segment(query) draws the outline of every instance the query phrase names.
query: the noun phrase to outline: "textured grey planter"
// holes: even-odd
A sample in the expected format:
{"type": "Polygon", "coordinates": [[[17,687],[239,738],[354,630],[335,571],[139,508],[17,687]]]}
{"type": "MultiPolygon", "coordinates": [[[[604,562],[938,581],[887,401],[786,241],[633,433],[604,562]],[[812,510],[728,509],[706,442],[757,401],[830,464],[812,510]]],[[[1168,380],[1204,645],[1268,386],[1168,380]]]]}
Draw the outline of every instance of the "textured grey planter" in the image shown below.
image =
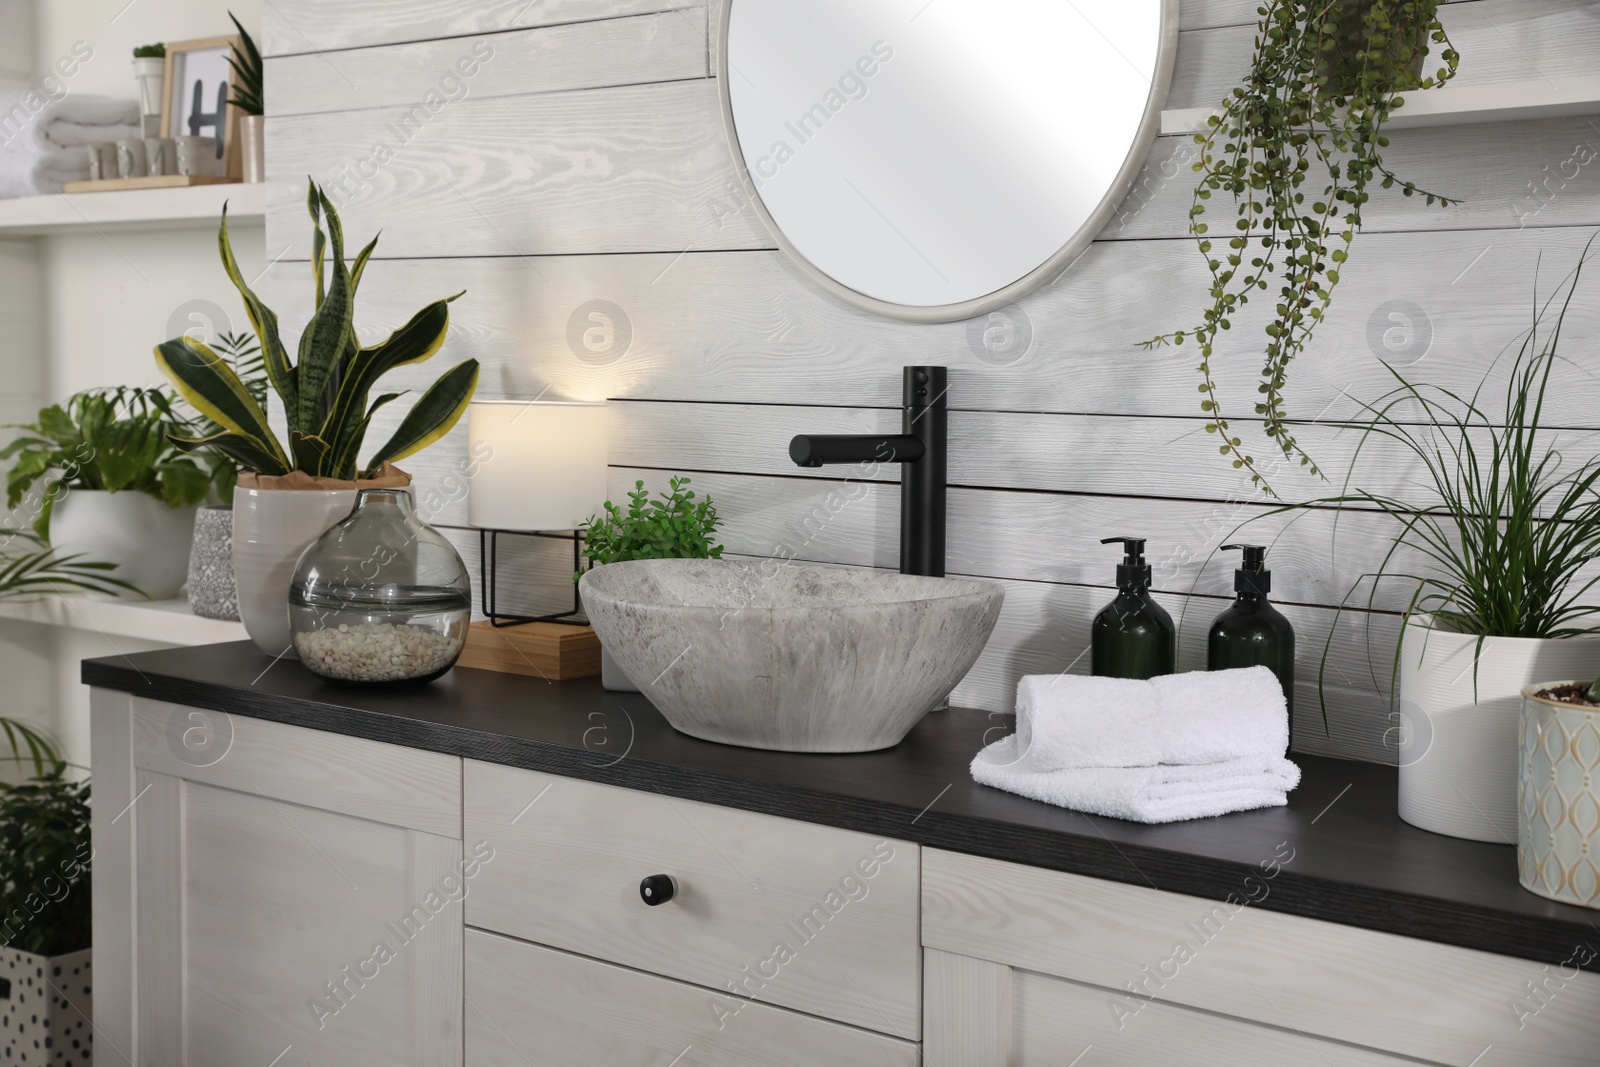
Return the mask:
{"type": "Polygon", "coordinates": [[[188,601],[191,612],[200,617],[228,621],[239,621],[238,598],[234,573],[232,543],[233,513],[230,506],[208,506],[197,509],[187,579],[188,601]]]}
{"type": "Polygon", "coordinates": [[[90,1064],[92,1055],[92,1029],[91,948],[52,958],[0,947],[0,1065],[90,1064]]]}

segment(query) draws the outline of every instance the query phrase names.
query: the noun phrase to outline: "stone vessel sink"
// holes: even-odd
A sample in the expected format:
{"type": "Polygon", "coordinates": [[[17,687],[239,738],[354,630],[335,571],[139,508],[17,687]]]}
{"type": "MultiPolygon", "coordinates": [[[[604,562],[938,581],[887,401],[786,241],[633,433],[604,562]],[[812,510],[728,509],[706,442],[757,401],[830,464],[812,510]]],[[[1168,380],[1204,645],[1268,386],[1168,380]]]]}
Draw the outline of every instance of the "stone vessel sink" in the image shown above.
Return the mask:
{"type": "Polygon", "coordinates": [[[675,729],[698,738],[747,747],[799,752],[861,752],[891,747],[956,686],[977,659],[997,621],[1004,590],[994,583],[765,562],[698,560],[649,560],[608,564],[585,573],[580,584],[584,607],[603,645],[675,729]]]}

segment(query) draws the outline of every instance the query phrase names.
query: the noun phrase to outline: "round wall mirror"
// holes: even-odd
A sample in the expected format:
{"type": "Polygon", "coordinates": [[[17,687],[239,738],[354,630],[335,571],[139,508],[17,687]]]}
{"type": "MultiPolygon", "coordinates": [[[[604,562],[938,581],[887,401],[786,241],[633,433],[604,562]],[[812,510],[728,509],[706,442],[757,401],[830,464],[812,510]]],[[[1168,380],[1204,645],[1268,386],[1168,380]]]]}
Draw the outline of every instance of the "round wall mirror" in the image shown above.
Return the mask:
{"type": "Polygon", "coordinates": [[[747,191],[779,245],[820,285],[857,306],[902,319],[932,323],[971,317],[1004,306],[1054,277],[1082,252],[1107,222],[1137,175],[1158,131],[1176,49],[1178,0],[726,0],[719,71],[725,125],[747,191]]]}

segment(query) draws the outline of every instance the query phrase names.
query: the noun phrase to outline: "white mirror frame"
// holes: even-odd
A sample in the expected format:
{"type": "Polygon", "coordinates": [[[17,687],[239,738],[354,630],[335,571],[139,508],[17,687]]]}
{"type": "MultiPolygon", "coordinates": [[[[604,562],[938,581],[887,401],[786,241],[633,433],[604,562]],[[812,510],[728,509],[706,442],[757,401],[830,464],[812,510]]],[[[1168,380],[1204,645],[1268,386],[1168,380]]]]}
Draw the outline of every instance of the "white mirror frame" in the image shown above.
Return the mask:
{"type": "Polygon", "coordinates": [[[1098,236],[1132,188],[1159,134],[1162,110],[1169,94],[1177,48],[1180,0],[1162,0],[1162,40],[1143,120],[1115,182],[1078,232],[1055,254],[1023,277],[989,294],[954,304],[934,306],[903,305],[868,296],[833,279],[799,252],[769,213],[746,166],[735,123],[730,92],[728,52],[729,32],[735,0],[725,0],[719,32],[718,59],[719,94],[724,129],[741,185],[751,205],[780,249],[817,285],[852,306],[890,318],[917,323],[941,323],[973,318],[1012,304],[1056,278],[1080,256],[1098,236]]]}

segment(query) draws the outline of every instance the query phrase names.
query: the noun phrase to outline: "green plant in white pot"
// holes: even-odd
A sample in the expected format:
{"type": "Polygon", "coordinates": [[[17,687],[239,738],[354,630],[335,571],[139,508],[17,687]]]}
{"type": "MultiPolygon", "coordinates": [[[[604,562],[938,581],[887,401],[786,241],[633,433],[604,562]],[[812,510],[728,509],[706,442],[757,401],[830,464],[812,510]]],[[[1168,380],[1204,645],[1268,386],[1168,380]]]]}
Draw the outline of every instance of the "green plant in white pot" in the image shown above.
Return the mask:
{"type": "Polygon", "coordinates": [[[233,552],[241,618],[252,640],[269,655],[291,655],[287,589],[301,551],[352,509],[358,488],[404,488],[411,478],[392,465],[443,437],[465,412],[479,377],[479,363],[471,358],[451,367],[422,393],[385,442],[362,458],[367,431],[378,411],[404,395],[398,391],[371,397],[376,382],[394,369],[428,360],[441,349],[448,329],[450,297],[432,301],[380,344],[364,346],[352,325],[354,300],[377,239],[368,243],[350,264],[346,261],[342,228],[334,205],[314,182],[309,185],[308,207],[313,223],[312,266],[316,307],[299,341],[297,361],[292,362],[279,331],[278,320],[247,284],[231,251],[224,212],[218,236],[223,265],[241,295],[264,358],[267,377],[283,406],[287,433],[281,440],[271,427],[265,410],[222,356],[190,336],[177,337],[155,347],[156,363],[189,403],[222,429],[204,436],[175,439],[186,450],[217,450],[235,459],[241,471],[234,494],[233,552]]]}
{"type": "Polygon", "coordinates": [[[1379,586],[1398,581],[1411,590],[1396,656],[1398,722],[1393,732],[1400,765],[1399,814],[1407,821],[1434,832],[1482,841],[1509,842],[1516,840],[1517,723],[1523,687],[1546,678],[1582,677],[1600,660],[1600,614],[1596,614],[1594,565],[1600,562],[1600,454],[1561,448],[1557,433],[1544,425],[1547,402],[1574,368],[1559,353],[1562,325],[1581,276],[1583,261],[1553,298],[1540,308],[1509,369],[1503,408],[1491,411],[1482,396],[1488,377],[1471,396],[1412,382],[1391,368],[1398,385],[1349,425],[1363,434],[1358,452],[1382,444],[1419,467],[1408,482],[1422,492],[1412,499],[1354,488],[1311,505],[1374,509],[1395,523],[1393,542],[1369,581],[1367,607],[1373,607],[1379,586]],[[1421,566],[1398,564],[1404,552],[1421,566]],[[1548,311],[1560,301],[1552,323],[1548,311]]]}
{"type": "Polygon", "coordinates": [[[42,408],[35,423],[18,427],[23,433],[0,451],[0,460],[15,460],[7,475],[8,507],[17,508],[34,488],[40,489],[35,527],[62,554],[115,564],[114,576],[126,584],[122,594],[164,599],[175,596],[185,579],[196,506],[205,498],[219,467],[185,455],[168,437],[192,429],[163,391],[123,387],[78,393],[64,404],[42,408]]]}

